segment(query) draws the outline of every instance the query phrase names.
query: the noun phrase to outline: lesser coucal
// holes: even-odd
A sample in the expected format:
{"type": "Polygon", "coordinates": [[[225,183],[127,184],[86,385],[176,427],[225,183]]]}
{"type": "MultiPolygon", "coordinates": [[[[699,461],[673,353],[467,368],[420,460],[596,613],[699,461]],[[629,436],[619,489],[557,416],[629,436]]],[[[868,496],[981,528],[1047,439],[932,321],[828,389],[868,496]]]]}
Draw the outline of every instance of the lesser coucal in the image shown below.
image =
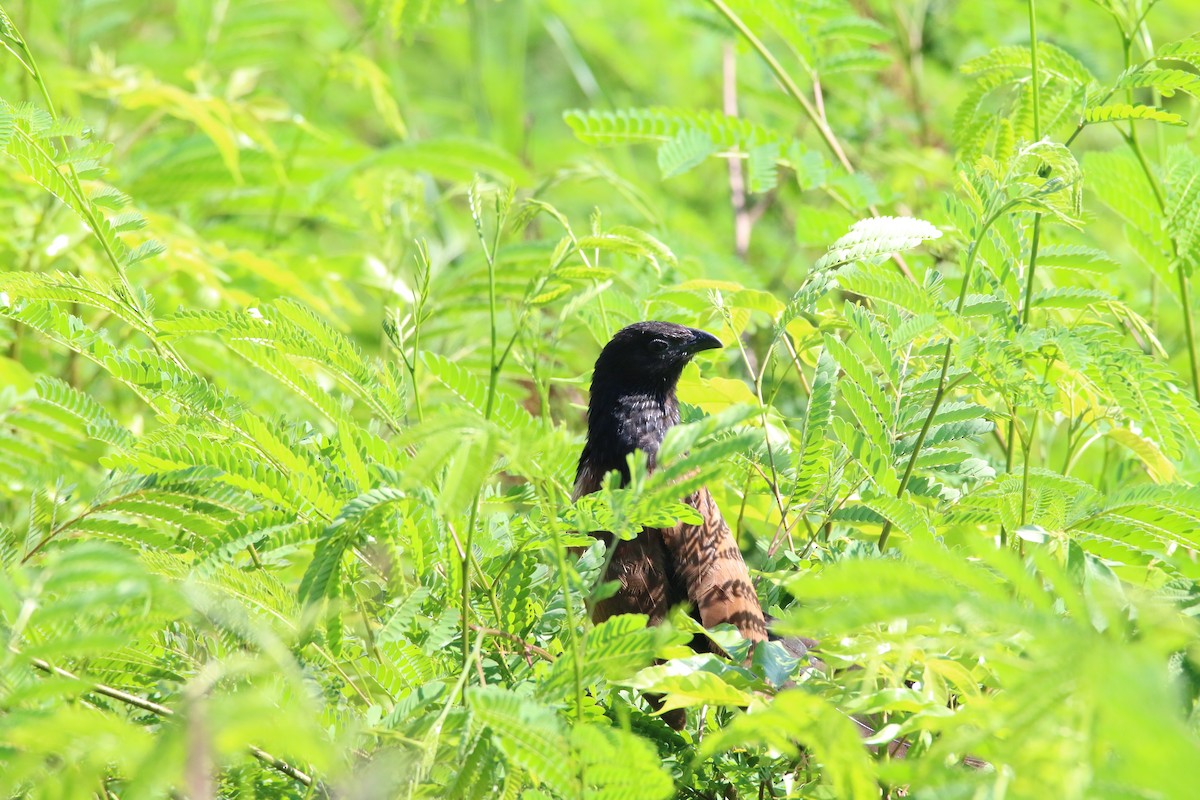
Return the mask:
{"type": "MultiPolygon", "coordinates": [[[[604,579],[620,583],[616,593],[596,604],[591,615],[597,623],[621,613],[647,614],[651,625],[660,623],[675,604],[691,602],[705,628],[731,622],[749,641],[760,642],[768,638],[765,618],[736,541],[707,488],[702,488],[684,499],[700,513],[701,524],[678,523],[668,528],[644,528],[634,540],[618,541],[604,579]]],[[[573,499],[598,490],[606,473],[619,470],[625,483],[629,480],[627,456],[637,448],[647,453],[649,470],[655,469],[657,454],[667,430],[681,420],[675,389],[683,368],[698,352],[723,346],[712,334],[672,323],[651,321],[632,324],[618,331],[602,351],[595,364],[588,413],[588,437],[577,468],[573,499]]],[[[821,664],[806,653],[816,642],[801,637],[784,639],[784,647],[794,656],[821,664]]],[[[662,715],[671,727],[681,728],[686,720],[681,708],[662,715]]],[[[909,746],[905,740],[893,740],[886,746],[892,757],[903,757],[909,746]]],[[[874,735],[874,727],[859,716],[851,718],[864,737],[874,735]]],[[[976,768],[985,762],[967,756],[964,763],[976,768]]],[[[611,535],[598,533],[611,548],[611,535]]]]}
{"type": "MultiPolygon", "coordinates": [[[[727,623],[734,625],[746,639],[757,642],[768,638],[764,616],[738,546],[707,488],[702,488],[684,499],[701,514],[701,524],[678,523],[668,528],[645,528],[634,540],[618,541],[604,579],[620,582],[616,594],[597,603],[592,614],[595,623],[624,612],[648,614],[650,625],[661,623],[672,606],[690,600],[705,628],[727,623]]],[[[720,341],[709,333],[671,323],[654,321],[634,323],[618,331],[602,351],[594,367],[588,413],[588,437],[578,464],[573,498],[599,490],[605,474],[616,469],[628,482],[627,456],[638,448],[646,453],[650,471],[655,468],[657,452],[668,429],[681,420],[675,389],[683,368],[697,352],[722,347],[720,341]]],[[[601,534],[612,547],[611,536],[601,534]]]]}

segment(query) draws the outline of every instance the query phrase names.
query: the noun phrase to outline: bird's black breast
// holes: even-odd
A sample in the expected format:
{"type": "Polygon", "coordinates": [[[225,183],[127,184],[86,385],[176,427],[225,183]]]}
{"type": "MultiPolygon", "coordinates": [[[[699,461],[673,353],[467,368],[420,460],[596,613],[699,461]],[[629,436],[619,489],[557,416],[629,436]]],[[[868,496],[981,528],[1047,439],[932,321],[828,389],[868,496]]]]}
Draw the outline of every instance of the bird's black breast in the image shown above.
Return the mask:
{"type": "Polygon", "coordinates": [[[629,454],[638,449],[644,451],[649,458],[649,466],[653,469],[659,448],[668,429],[679,422],[678,403],[672,393],[632,392],[599,399],[594,398],[589,411],[588,441],[580,461],[581,470],[585,465],[601,474],[618,469],[626,482],[629,477],[626,459],[629,454]]]}

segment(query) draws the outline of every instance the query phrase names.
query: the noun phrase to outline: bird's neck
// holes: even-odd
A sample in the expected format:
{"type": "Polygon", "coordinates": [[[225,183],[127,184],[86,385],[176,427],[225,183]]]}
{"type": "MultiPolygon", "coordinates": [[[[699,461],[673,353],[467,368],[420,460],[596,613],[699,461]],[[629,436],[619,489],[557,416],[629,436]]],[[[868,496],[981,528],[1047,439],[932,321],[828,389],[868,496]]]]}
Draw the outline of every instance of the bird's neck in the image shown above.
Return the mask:
{"type": "Polygon", "coordinates": [[[679,407],[672,381],[669,385],[597,395],[593,390],[589,411],[588,445],[592,462],[606,471],[617,469],[628,481],[627,456],[636,449],[644,451],[649,459],[649,466],[653,468],[658,450],[668,429],[680,421],[679,407]]]}

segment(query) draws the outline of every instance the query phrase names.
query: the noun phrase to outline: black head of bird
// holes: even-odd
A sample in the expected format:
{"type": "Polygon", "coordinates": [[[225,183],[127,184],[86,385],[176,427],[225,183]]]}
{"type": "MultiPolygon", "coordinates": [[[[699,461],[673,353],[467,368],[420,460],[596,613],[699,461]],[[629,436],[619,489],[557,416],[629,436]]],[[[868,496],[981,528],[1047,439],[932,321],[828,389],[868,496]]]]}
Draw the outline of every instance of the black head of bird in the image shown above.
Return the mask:
{"type": "Polygon", "coordinates": [[[618,331],[603,349],[596,362],[592,381],[588,417],[589,424],[588,441],[581,458],[580,470],[598,478],[610,470],[618,470],[628,479],[626,458],[635,448],[647,452],[652,464],[666,431],[680,420],[675,390],[684,366],[700,351],[723,347],[718,339],[707,332],[668,322],[648,321],[635,323],[618,331]]]}
{"type": "Polygon", "coordinates": [[[671,390],[677,382],[684,366],[699,352],[722,347],[720,340],[707,332],[668,322],[649,321],[632,324],[618,331],[603,349],[597,360],[593,377],[593,390],[619,386],[638,391],[671,390]]]}

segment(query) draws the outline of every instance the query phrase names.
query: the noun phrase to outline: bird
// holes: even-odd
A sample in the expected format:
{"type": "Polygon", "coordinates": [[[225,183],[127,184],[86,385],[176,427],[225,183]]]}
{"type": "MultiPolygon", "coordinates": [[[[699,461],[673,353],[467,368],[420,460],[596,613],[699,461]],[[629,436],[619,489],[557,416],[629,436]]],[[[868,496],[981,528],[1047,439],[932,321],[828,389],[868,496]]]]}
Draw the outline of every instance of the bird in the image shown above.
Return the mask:
{"type": "MultiPolygon", "coordinates": [[[[733,625],[745,639],[757,643],[768,639],[767,623],[737,543],[709,490],[704,486],[682,499],[699,511],[700,523],[679,522],[667,528],[645,528],[632,540],[617,541],[604,580],[618,582],[617,592],[593,605],[592,618],[596,624],[618,614],[647,614],[650,626],[661,623],[675,604],[690,603],[703,626],[710,629],[725,622],[733,625]]],[[[603,347],[596,361],[590,388],[587,438],[578,463],[572,500],[599,490],[607,472],[619,471],[624,485],[630,479],[627,456],[637,449],[645,452],[649,470],[655,470],[658,451],[668,430],[681,421],[676,389],[683,368],[697,353],[723,347],[718,338],[704,331],[665,321],[642,321],[624,327],[603,347]]],[[[610,534],[598,533],[608,547],[614,547],[610,534]]]]}
{"type": "MultiPolygon", "coordinates": [[[[828,669],[812,652],[818,643],[806,637],[779,637],[770,631],[738,544],[706,486],[683,499],[700,513],[700,524],[681,522],[667,528],[644,528],[634,539],[618,541],[603,580],[617,582],[617,592],[593,605],[592,622],[598,624],[618,614],[646,614],[650,625],[661,624],[675,605],[690,603],[703,626],[709,629],[727,622],[753,643],[776,639],[788,654],[808,664],[803,670],[828,669]]],[[[681,421],[676,389],[683,369],[697,353],[723,346],[718,338],[704,331],[669,322],[643,320],[620,329],[602,349],[594,368],[590,391],[586,441],[577,466],[572,501],[599,490],[608,472],[619,471],[624,486],[630,479],[627,457],[636,449],[645,452],[649,471],[655,470],[658,452],[669,429],[681,421]]],[[[877,727],[860,715],[847,715],[864,738],[875,736],[877,727]]],[[[663,720],[678,731],[687,723],[683,708],[662,713],[663,720]]],[[[899,737],[883,745],[892,757],[903,758],[911,745],[899,737]]],[[[982,760],[967,755],[963,762],[972,769],[987,766],[982,760]]],[[[610,533],[594,532],[609,548],[614,546],[610,533]]],[[[659,696],[646,697],[656,709],[662,704],[659,696]]]]}

